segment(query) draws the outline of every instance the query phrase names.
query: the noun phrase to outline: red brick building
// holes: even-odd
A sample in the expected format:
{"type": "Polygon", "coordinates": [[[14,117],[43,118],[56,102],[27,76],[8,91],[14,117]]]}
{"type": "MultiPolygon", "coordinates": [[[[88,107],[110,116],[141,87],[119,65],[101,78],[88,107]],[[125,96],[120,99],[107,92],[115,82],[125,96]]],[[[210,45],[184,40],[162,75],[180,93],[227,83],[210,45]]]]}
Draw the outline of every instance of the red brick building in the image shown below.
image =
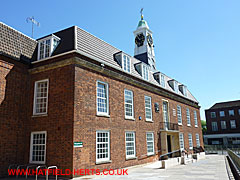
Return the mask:
{"type": "Polygon", "coordinates": [[[133,57],[116,48],[76,26],[71,27],[36,40],[30,38],[0,22],[0,167],[0,176],[7,176],[7,169],[10,164],[37,164],[56,165],[61,169],[97,168],[101,169],[120,168],[158,160],[160,155],[182,149],[192,152],[194,147],[203,147],[199,108],[198,102],[190,92],[186,86],[156,70],[156,63],[153,46],[152,33],[142,17],[135,32],[135,53],[133,57]]]}
{"type": "Polygon", "coordinates": [[[235,101],[222,102],[214,104],[211,108],[205,110],[207,129],[206,135],[204,135],[204,137],[206,144],[213,145],[223,145],[225,146],[240,145],[240,100],[235,101]]]}

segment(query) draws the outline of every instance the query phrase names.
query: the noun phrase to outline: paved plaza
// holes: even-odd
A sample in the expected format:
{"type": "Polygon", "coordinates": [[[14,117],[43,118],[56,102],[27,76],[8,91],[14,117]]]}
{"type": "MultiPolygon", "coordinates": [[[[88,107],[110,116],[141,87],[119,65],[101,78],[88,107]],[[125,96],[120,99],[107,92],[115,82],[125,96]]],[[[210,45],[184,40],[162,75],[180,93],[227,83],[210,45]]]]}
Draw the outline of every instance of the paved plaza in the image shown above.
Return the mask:
{"type": "Polygon", "coordinates": [[[194,163],[190,163],[186,165],[180,165],[172,167],[168,169],[160,169],[153,165],[158,163],[149,164],[144,166],[132,167],[128,169],[128,175],[120,176],[114,175],[100,176],[102,175],[87,176],[80,178],[74,178],[74,180],[88,179],[97,180],[101,179],[108,180],[116,179],[117,180],[146,180],[144,179],[151,180],[191,180],[227,180],[228,178],[224,157],[223,155],[206,155],[206,158],[198,161],[194,163]]]}

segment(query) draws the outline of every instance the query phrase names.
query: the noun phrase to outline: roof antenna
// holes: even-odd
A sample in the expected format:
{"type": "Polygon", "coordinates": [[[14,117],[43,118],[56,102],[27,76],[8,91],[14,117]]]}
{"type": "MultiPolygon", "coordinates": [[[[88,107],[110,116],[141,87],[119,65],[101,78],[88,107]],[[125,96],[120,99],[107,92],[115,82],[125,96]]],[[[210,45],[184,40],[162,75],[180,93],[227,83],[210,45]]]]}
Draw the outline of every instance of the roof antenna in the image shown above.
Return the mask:
{"type": "Polygon", "coordinates": [[[30,20],[31,23],[32,21],[32,37],[33,39],[34,28],[34,24],[38,26],[39,28],[40,24],[40,23],[35,20],[33,16],[32,17],[28,17],[26,20],[28,24],[30,20]]]}

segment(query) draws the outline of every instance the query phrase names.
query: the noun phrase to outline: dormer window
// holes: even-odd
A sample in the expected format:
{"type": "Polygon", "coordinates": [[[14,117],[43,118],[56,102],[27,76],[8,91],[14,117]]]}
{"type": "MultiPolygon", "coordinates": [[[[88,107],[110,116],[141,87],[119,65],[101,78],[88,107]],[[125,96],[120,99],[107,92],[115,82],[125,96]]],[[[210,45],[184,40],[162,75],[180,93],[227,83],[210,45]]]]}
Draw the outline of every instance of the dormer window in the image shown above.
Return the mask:
{"type": "Polygon", "coordinates": [[[118,52],[120,53],[115,54],[115,59],[122,68],[123,70],[129,73],[131,72],[131,60],[130,56],[129,56],[122,52],[118,52]]]}
{"type": "Polygon", "coordinates": [[[165,87],[165,75],[159,72],[157,72],[153,74],[155,80],[163,87],[165,87]]]}
{"type": "Polygon", "coordinates": [[[129,56],[123,55],[123,70],[129,72],[130,74],[130,60],[129,56]]]}
{"type": "Polygon", "coordinates": [[[38,60],[39,60],[50,57],[51,55],[58,45],[60,41],[60,38],[56,37],[58,36],[53,35],[50,36],[45,38],[38,41],[38,60]]]}
{"type": "Polygon", "coordinates": [[[180,92],[185,96],[187,96],[187,87],[184,85],[180,85],[179,88],[180,92]]]}
{"type": "Polygon", "coordinates": [[[149,74],[148,76],[149,72],[149,68],[145,63],[141,62],[136,64],[135,65],[136,69],[140,75],[141,75],[143,79],[148,80],[149,78],[149,74]]]}
{"type": "Polygon", "coordinates": [[[162,73],[161,75],[161,86],[164,87],[165,87],[165,77],[162,73]]]}
{"type": "Polygon", "coordinates": [[[146,65],[142,65],[142,70],[143,74],[142,75],[143,79],[148,80],[148,67],[146,65]]]}
{"type": "Polygon", "coordinates": [[[177,81],[173,79],[173,80],[168,81],[171,88],[177,93],[179,93],[178,88],[178,82],[177,81]]]}

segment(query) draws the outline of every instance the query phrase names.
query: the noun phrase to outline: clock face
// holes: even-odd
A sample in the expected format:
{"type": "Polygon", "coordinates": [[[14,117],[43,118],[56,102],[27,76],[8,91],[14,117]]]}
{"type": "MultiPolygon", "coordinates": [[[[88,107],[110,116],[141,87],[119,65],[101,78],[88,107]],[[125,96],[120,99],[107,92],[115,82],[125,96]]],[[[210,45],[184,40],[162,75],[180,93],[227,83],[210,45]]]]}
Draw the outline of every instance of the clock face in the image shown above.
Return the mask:
{"type": "Polygon", "coordinates": [[[144,37],[143,33],[139,34],[138,34],[135,39],[135,42],[138,47],[142,46],[144,42],[145,38],[145,35],[144,37]]]}
{"type": "Polygon", "coordinates": [[[149,46],[152,46],[153,42],[152,36],[149,34],[147,36],[147,41],[149,46]]]}

